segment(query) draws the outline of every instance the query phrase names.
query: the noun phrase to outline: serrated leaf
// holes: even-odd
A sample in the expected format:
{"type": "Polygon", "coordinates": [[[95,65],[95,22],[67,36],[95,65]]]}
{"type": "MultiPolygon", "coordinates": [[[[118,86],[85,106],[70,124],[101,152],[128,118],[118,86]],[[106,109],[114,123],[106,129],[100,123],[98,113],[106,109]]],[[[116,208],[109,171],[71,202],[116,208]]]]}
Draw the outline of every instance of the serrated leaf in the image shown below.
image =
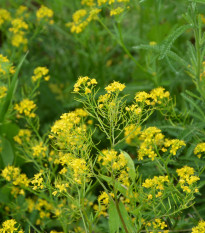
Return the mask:
{"type": "Polygon", "coordinates": [[[109,213],[109,227],[110,233],[115,233],[119,231],[120,224],[120,220],[119,215],[116,208],[115,203],[112,201],[109,206],[108,215],[109,213]]]}
{"type": "Polygon", "coordinates": [[[170,33],[163,43],[161,47],[160,55],[159,59],[161,60],[162,59],[166,56],[168,51],[170,50],[172,45],[178,37],[184,33],[187,29],[191,28],[191,25],[183,25],[174,30],[172,31],[174,32],[170,33]]]}
{"type": "Polygon", "coordinates": [[[10,142],[6,138],[2,138],[2,150],[1,154],[3,162],[5,166],[12,164],[14,159],[14,154],[13,149],[10,142]]]}
{"type": "Polygon", "coordinates": [[[128,173],[130,178],[131,178],[133,182],[135,182],[136,174],[134,163],[134,162],[128,153],[124,151],[121,151],[125,157],[127,161],[127,165],[129,169],[128,173]]]}

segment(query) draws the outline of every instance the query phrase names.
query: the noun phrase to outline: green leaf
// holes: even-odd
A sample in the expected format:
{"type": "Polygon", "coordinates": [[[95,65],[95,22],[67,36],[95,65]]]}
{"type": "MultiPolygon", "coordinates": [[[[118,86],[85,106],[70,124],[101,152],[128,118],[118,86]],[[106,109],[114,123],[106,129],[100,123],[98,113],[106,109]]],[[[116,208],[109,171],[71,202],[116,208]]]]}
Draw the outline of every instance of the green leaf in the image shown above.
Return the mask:
{"type": "Polygon", "coordinates": [[[119,215],[116,208],[115,204],[112,200],[111,203],[110,203],[108,212],[109,216],[109,227],[110,233],[115,233],[119,231],[120,224],[120,220],[119,215]]]}
{"type": "MultiPolygon", "coordinates": [[[[116,180],[115,181],[115,186],[117,190],[118,191],[125,195],[126,195],[127,190],[124,186],[120,185],[122,184],[116,180]]],[[[112,183],[112,178],[101,174],[100,173],[99,177],[106,181],[108,184],[109,185],[113,184],[112,183]]]]}
{"type": "Polygon", "coordinates": [[[13,136],[14,138],[15,134],[16,136],[19,130],[19,126],[16,124],[12,123],[8,123],[6,124],[0,125],[0,135],[4,136],[5,135],[7,139],[11,140],[9,141],[13,140],[13,136]]]}
{"type": "Polygon", "coordinates": [[[195,2],[203,4],[205,4],[205,0],[195,0],[195,2]]]}
{"type": "Polygon", "coordinates": [[[136,174],[134,163],[134,162],[128,153],[124,151],[121,151],[124,155],[127,161],[127,165],[129,169],[128,173],[130,178],[131,178],[133,182],[135,182],[136,174]]]}
{"type": "Polygon", "coordinates": [[[167,54],[169,50],[170,50],[172,45],[177,38],[184,33],[187,29],[191,28],[191,25],[185,25],[181,26],[176,29],[174,29],[172,33],[170,33],[161,46],[160,56],[159,58],[160,60],[164,58],[167,54]]]}
{"type": "Polygon", "coordinates": [[[14,158],[14,154],[13,149],[10,142],[6,138],[2,138],[2,150],[1,154],[4,165],[6,166],[13,163],[14,158]]]}
{"type": "MultiPolygon", "coordinates": [[[[120,201],[119,204],[119,208],[123,219],[127,228],[129,233],[134,233],[136,229],[134,231],[134,227],[130,217],[128,214],[126,209],[123,203],[120,201]]],[[[121,224],[122,228],[124,228],[123,225],[122,226],[121,224]]]]}
{"type": "Polygon", "coordinates": [[[17,87],[18,81],[18,75],[21,67],[28,53],[28,51],[21,60],[18,65],[16,69],[16,71],[12,79],[11,84],[9,88],[8,92],[3,103],[2,104],[1,106],[0,104],[0,122],[3,122],[6,114],[12,101],[14,93],[15,93],[17,87]]]}

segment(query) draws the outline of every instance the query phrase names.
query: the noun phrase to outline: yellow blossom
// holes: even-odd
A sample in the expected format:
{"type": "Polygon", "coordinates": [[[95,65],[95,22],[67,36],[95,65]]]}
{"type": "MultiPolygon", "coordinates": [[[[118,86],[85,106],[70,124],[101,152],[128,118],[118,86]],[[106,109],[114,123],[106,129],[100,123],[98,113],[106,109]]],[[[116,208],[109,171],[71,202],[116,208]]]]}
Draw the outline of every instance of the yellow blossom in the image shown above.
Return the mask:
{"type": "Polygon", "coordinates": [[[47,146],[43,146],[43,142],[41,142],[37,145],[32,147],[33,152],[33,156],[36,157],[41,157],[39,156],[45,157],[46,156],[47,146]]]}
{"type": "Polygon", "coordinates": [[[36,105],[33,101],[28,99],[26,99],[22,100],[18,105],[17,103],[14,107],[14,109],[18,111],[19,114],[26,114],[24,115],[32,118],[36,116],[36,114],[32,112],[36,107],[36,105]]]}
{"type": "Polygon", "coordinates": [[[5,95],[6,97],[7,89],[8,91],[7,87],[3,86],[0,86],[0,99],[4,97],[5,95]]]}
{"type": "Polygon", "coordinates": [[[32,77],[32,81],[35,82],[42,78],[44,78],[45,81],[47,81],[51,78],[49,77],[51,76],[47,75],[49,71],[46,67],[38,67],[34,69],[34,75],[32,77]]]}
{"type": "Polygon", "coordinates": [[[46,21],[50,20],[48,21],[50,22],[48,23],[53,24],[53,19],[52,21],[53,15],[54,14],[52,10],[47,7],[43,5],[41,5],[41,7],[37,10],[36,15],[38,20],[42,20],[42,19],[46,21]]]}
{"type": "Polygon", "coordinates": [[[120,83],[116,81],[114,81],[114,82],[108,85],[105,89],[108,93],[117,92],[123,91],[125,87],[125,85],[120,83]]]}

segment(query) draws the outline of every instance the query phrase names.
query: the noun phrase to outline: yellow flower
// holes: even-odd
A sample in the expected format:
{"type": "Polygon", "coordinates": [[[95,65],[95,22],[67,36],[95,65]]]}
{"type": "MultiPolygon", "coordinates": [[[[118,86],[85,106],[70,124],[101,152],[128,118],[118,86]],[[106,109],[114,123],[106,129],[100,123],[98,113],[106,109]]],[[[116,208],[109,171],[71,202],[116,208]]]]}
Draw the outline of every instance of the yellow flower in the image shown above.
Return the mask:
{"type": "Polygon", "coordinates": [[[121,14],[124,10],[125,9],[121,7],[117,7],[117,8],[110,11],[110,16],[118,15],[121,14]]]}
{"type": "Polygon", "coordinates": [[[194,154],[197,155],[198,158],[201,158],[201,153],[204,153],[205,151],[205,143],[202,142],[202,143],[197,144],[197,145],[194,150],[194,154]]]}
{"type": "Polygon", "coordinates": [[[44,19],[46,21],[50,20],[49,23],[52,24],[53,24],[53,19],[52,21],[53,14],[54,14],[52,10],[47,7],[43,5],[37,10],[36,15],[38,20],[40,20],[44,19]]]}
{"type": "Polygon", "coordinates": [[[18,229],[18,228],[14,226],[17,224],[16,220],[12,219],[11,220],[7,220],[2,223],[2,227],[4,227],[0,229],[0,232],[7,233],[12,233],[18,229]]]}
{"type": "Polygon", "coordinates": [[[41,142],[37,145],[32,147],[33,152],[33,156],[35,157],[39,157],[40,156],[45,157],[46,156],[46,152],[48,148],[46,147],[48,146],[43,146],[43,142],[41,142]]]}
{"type": "Polygon", "coordinates": [[[192,228],[192,232],[190,233],[204,233],[205,231],[205,221],[201,220],[203,221],[200,221],[196,227],[192,228]]]}
{"type": "Polygon", "coordinates": [[[117,92],[123,91],[125,87],[125,85],[120,83],[116,81],[114,81],[114,82],[108,85],[105,89],[108,93],[117,92]]]}
{"type": "Polygon", "coordinates": [[[34,75],[32,77],[32,81],[35,82],[42,78],[44,78],[45,81],[49,81],[50,77],[51,76],[47,75],[49,71],[46,67],[38,67],[34,69],[34,75]]]}
{"type": "Polygon", "coordinates": [[[11,16],[9,12],[5,9],[1,9],[0,7],[0,26],[6,21],[10,21],[11,20],[11,16]]]}
{"type": "Polygon", "coordinates": [[[33,101],[28,99],[26,99],[22,100],[18,105],[17,103],[14,107],[14,109],[18,111],[19,114],[26,114],[24,115],[32,118],[36,116],[36,114],[32,112],[36,107],[36,105],[33,101]]]}
{"type": "Polygon", "coordinates": [[[15,18],[17,19],[13,19],[11,22],[12,26],[13,27],[9,28],[9,31],[14,32],[12,33],[16,34],[23,30],[23,29],[26,30],[28,29],[28,24],[25,22],[20,18],[15,18]]]}
{"type": "Polygon", "coordinates": [[[7,89],[8,91],[7,87],[3,86],[0,86],[0,99],[4,97],[5,95],[6,97],[7,89]]]}
{"type": "Polygon", "coordinates": [[[14,137],[14,142],[15,140],[18,144],[22,145],[22,142],[25,141],[29,142],[30,140],[31,135],[31,131],[27,129],[20,129],[17,135],[15,136],[14,137]]]}

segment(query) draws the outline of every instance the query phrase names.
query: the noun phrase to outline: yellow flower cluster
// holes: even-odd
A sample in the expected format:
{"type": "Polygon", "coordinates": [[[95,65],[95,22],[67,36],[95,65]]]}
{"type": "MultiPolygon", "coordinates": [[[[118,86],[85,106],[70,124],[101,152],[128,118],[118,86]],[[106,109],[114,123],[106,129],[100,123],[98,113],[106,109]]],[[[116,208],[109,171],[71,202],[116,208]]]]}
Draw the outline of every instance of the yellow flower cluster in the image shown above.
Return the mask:
{"type": "Polygon", "coordinates": [[[5,9],[0,8],[0,28],[2,24],[3,25],[4,22],[12,20],[11,19],[11,17],[10,12],[9,12],[5,9]]]}
{"type": "Polygon", "coordinates": [[[183,140],[175,139],[168,139],[162,134],[161,130],[155,127],[149,127],[143,131],[141,131],[141,127],[137,127],[133,125],[128,125],[125,129],[124,135],[126,139],[126,143],[131,144],[135,139],[137,143],[138,142],[141,142],[138,151],[138,158],[139,160],[143,160],[145,156],[153,160],[157,157],[157,153],[155,151],[157,145],[162,152],[166,152],[169,148],[170,146],[170,150],[169,153],[173,155],[176,155],[177,151],[183,146],[187,146],[183,140]]]}
{"type": "Polygon", "coordinates": [[[69,187],[68,183],[63,184],[65,183],[63,183],[59,184],[61,183],[57,183],[56,182],[55,187],[57,190],[53,191],[52,193],[55,197],[57,193],[59,193],[66,192],[68,187],[69,187]]]}
{"type": "Polygon", "coordinates": [[[94,1],[95,0],[82,0],[81,3],[81,5],[85,5],[91,7],[96,5],[94,1]]]}
{"type": "Polygon", "coordinates": [[[84,182],[88,182],[89,180],[90,174],[89,169],[87,165],[86,160],[82,158],[77,158],[72,155],[69,153],[65,153],[59,152],[59,157],[55,159],[54,163],[57,164],[61,164],[63,168],[61,170],[59,173],[60,174],[64,174],[68,172],[69,171],[72,178],[74,182],[78,184],[82,184],[84,182]]]}
{"type": "Polygon", "coordinates": [[[78,147],[79,149],[86,145],[83,143],[86,139],[86,135],[85,137],[86,131],[86,125],[82,123],[82,117],[83,117],[87,116],[87,112],[78,109],[74,111],[69,113],[65,113],[60,117],[61,119],[56,121],[54,125],[52,126],[51,131],[51,135],[49,136],[51,139],[54,138],[56,139],[56,145],[58,145],[61,149],[66,148],[74,148],[78,147]]]}
{"type": "Polygon", "coordinates": [[[17,223],[16,220],[12,219],[8,220],[7,220],[2,223],[2,228],[0,228],[0,233],[15,233],[13,232],[18,233],[23,233],[23,230],[17,228],[20,228],[14,225],[18,224],[17,223]]]}
{"type": "Polygon", "coordinates": [[[116,8],[110,11],[110,16],[118,15],[122,13],[123,12],[125,8],[119,7],[116,8]]]}
{"type": "MultiPolygon", "coordinates": [[[[151,188],[153,190],[158,192],[155,196],[156,198],[162,196],[163,193],[162,192],[164,189],[164,184],[165,182],[169,183],[169,181],[168,176],[154,176],[154,178],[152,179],[146,179],[145,182],[141,185],[144,187],[148,189],[151,188]]],[[[148,199],[152,199],[153,198],[152,194],[149,194],[148,197],[148,199]]]]}
{"type": "MultiPolygon", "coordinates": [[[[167,227],[167,224],[165,222],[158,218],[157,217],[154,221],[146,223],[146,226],[154,228],[156,230],[162,229],[160,230],[162,230],[167,227]]],[[[168,230],[164,230],[163,233],[168,233],[169,231],[168,230]]]]}
{"type": "Polygon", "coordinates": [[[150,91],[150,93],[148,93],[143,91],[136,94],[135,99],[137,103],[146,103],[148,105],[162,104],[163,102],[163,100],[169,100],[170,93],[163,88],[161,86],[150,91]]]}
{"type": "Polygon", "coordinates": [[[32,147],[33,155],[35,157],[45,157],[46,155],[46,151],[48,150],[47,146],[45,146],[44,147],[43,142],[41,142],[37,145],[32,147]]]}
{"type": "Polygon", "coordinates": [[[123,91],[126,86],[125,85],[120,83],[121,82],[114,81],[114,82],[110,84],[106,87],[105,88],[105,89],[107,92],[109,94],[113,92],[118,92],[123,91]]]}
{"type": "Polygon", "coordinates": [[[6,167],[2,170],[1,176],[6,180],[13,183],[13,185],[18,186],[24,186],[28,187],[29,185],[29,180],[26,175],[27,174],[21,174],[20,169],[18,167],[10,166],[10,165],[6,167]]]}
{"type": "Polygon", "coordinates": [[[28,25],[27,23],[22,20],[24,19],[18,18],[11,20],[12,27],[10,28],[9,29],[10,32],[12,32],[12,40],[11,42],[13,46],[18,47],[22,44],[23,45],[27,45],[28,41],[27,38],[23,37],[25,36],[25,30],[28,30],[28,25]]]}
{"type": "Polygon", "coordinates": [[[31,135],[31,131],[27,129],[20,129],[17,135],[15,136],[14,137],[14,142],[15,140],[18,144],[22,145],[22,142],[26,142],[25,141],[29,142],[30,140],[31,135]]]}
{"type": "Polygon", "coordinates": [[[72,33],[77,33],[77,34],[83,31],[91,21],[96,19],[97,18],[99,13],[102,10],[97,8],[93,8],[89,10],[91,11],[87,11],[86,9],[82,9],[78,10],[72,15],[72,19],[73,21],[66,24],[67,27],[70,27],[70,29],[72,33]]]}
{"type": "MultiPolygon", "coordinates": [[[[194,172],[194,168],[187,166],[182,167],[184,168],[178,169],[176,171],[177,173],[180,178],[179,183],[181,187],[184,192],[190,193],[192,189],[192,184],[196,182],[201,179],[199,177],[194,175],[195,171],[194,172]]],[[[198,192],[198,189],[195,189],[194,192],[198,192]]]]}
{"type": "Polygon", "coordinates": [[[124,135],[126,139],[125,140],[127,144],[131,144],[134,139],[141,133],[141,127],[137,127],[136,125],[132,124],[130,125],[126,127],[125,127],[124,131],[125,129],[124,135]]]}
{"type": "Polygon", "coordinates": [[[91,92],[93,88],[97,83],[96,79],[91,79],[87,76],[84,77],[80,76],[74,86],[74,92],[77,93],[80,91],[82,91],[86,94],[91,93],[91,92]]]}
{"type": "MultiPolygon", "coordinates": [[[[177,150],[181,148],[182,146],[186,146],[185,142],[182,140],[177,139],[173,139],[169,140],[170,139],[165,139],[164,146],[165,147],[169,147],[171,146],[170,152],[172,155],[176,155],[177,150]]],[[[166,148],[162,148],[163,153],[164,152],[168,150],[166,148]]]]}
{"type": "Polygon", "coordinates": [[[118,154],[115,150],[111,149],[112,150],[103,150],[99,156],[98,159],[99,162],[109,170],[111,167],[114,170],[119,170],[123,168],[127,165],[127,161],[123,153],[118,154]]]}
{"type": "Polygon", "coordinates": [[[42,189],[44,188],[43,180],[43,176],[42,178],[43,174],[41,170],[39,173],[35,174],[31,182],[33,185],[33,190],[42,189]]]}
{"type": "Polygon", "coordinates": [[[32,77],[32,81],[35,82],[41,79],[42,78],[44,78],[45,81],[49,81],[50,77],[51,76],[47,75],[49,71],[46,67],[38,67],[34,69],[34,75],[32,77]]]}
{"type": "Polygon", "coordinates": [[[138,159],[141,160],[146,156],[152,160],[153,161],[157,155],[155,151],[155,146],[160,146],[162,145],[164,140],[164,136],[161,132],[161,130],[155,127],[150,127],[141,132],[141,133],[139,137],[140,141],[142,141],[142,142],[138,151],[138,159]]]}
{"type": "Polygon", "coordinates": [[[34,114],[33,111],[36,107],[36,105],[33,101],[28,99],[26,99],[22,100],[18,105],[17,103],[14,107],[14,109],[18,111],[19,114],[23,114],[28,117],[30,118],[34,118],[36,116],[35,112],[34,114]]]}
{"type": "Polygon", "coordinates": [[[7,90],[8,90],[7,87],[3,86],[0,86],[0,99],[6,96],[7,90]]]}
{"type": "MultiPolygon", "coordinates": [[[[108,215],[107,210],[108,206],[110,202],[110,198],[106,192],[105,191],[101,193],[98,197],[98,201],[100,205],[94,205],[93,209],[94,207],[94,211],[95,210],[97,211],[99,216],[101,215],[106,216],[108,215]]],[[[113,197],[114,197],[114,194],[113,193],[109,193],[110,196],[113,197]]]]}
{"type": "Polygon", "coordinates": [[[30,15],[26,12],[28,11],[28,7],[24,6],[25,5],[21,5],[17,8],[16,13],[16,15],[19,16],[21,16],[25,14],[26,13],[25,17],[28,17],[30,15]]]}
{"type": "Polygon", "coordinates": [[[38,20],[42,20],[42,19],[46,21],[49,21],[50,24],[53,24],[53,19],[52,21],[53,15],[54,14],[52,10],[47,7],[43,5],[37,10],[36,15],[38,20]]]}
{"type": "Polygon", "coordinates": [[[197,145],[194,150],[194,154],[197,155],[198,158],[201,158],[202,154],[200,154],[205,152],[205,143],[200,143],[198,144],[197,145]]]}
{"type": "Polygon", "coordinates": [[[1,53],[0,56],[0,74],[6,75],[4,74],[9,73],[13,74],[15,71],[14,72],[14,68],[15,67],[11,66],[11,64],[7,57],[2,55],[1,53]]]}
{"type": "Polygon", "coordinates": [[[203,221],[200,221],[196,227],[192,228],[192,232],[190,233],[204,233],[205,231],[205,221],[201,220],[203,221]]]}

